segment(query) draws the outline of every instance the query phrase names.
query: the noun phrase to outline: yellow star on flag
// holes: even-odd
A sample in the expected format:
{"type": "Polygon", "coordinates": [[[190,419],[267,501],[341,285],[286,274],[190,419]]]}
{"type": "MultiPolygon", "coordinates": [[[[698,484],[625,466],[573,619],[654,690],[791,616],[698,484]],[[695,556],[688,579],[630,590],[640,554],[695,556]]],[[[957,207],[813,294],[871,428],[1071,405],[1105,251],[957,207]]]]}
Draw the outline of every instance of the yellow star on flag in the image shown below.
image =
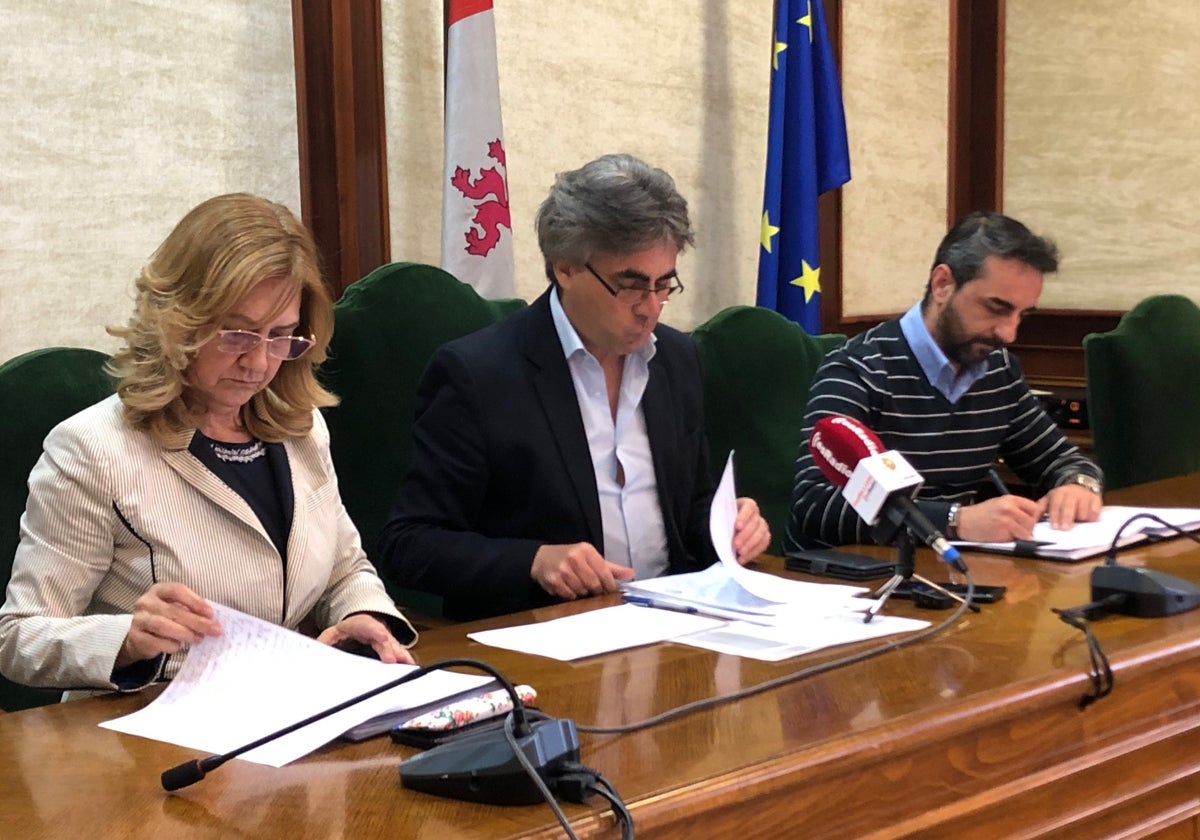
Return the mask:
{"type": "Polygon", "coordinates": [[[805,303],[810,302],[813,294],[821,291],[819,279],[820,269],[810,266],[806,261],[802,261],[802,274],[798,277],[790,281],[790,284],[798,286],[804,289],[805,295],[805,303]]]}
{"type": "Polygon", "coordinates": [[[777,41],[774,45],[773,64],[773,69],[778,71],[778,55],[783,51],[787,49],[787,43],[777,41]]]}
{"type": "Polygon", "coordinates": [[[771,239],[779,232],[779,228],[770,224],[768,212],[764,211],[762,218],[760,237],[761,244],[767,253],[771,253],[771,239]]]}
{"type": "Polygon", "coordinates": [[[803,26],[807,27],[809,32],[810,44],[813,40],[811,1],[808,5],[808,13],[797,20],[796,23],[803,26]]]}

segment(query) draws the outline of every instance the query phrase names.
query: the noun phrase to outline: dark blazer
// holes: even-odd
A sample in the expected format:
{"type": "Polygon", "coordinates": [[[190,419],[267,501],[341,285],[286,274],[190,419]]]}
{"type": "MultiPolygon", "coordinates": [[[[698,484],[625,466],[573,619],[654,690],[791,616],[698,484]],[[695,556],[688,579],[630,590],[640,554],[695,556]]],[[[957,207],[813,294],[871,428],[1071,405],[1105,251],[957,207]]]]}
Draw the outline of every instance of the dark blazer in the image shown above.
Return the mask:
{"type": "MultiPolygon", "coordinates": [[[[381,557],[402,586],[442,595],[447,617],[465,619],[508,613],[556,601],[530,577],[533,556],[541,545],[587,541],[604,553],[598,493],[583,424],[567,362],[552,321],[548,290],[532,305],[484,329],[444,345],[432,357],[418,390],[413,463],[381,538],[381,557]]],[[[688,336],[659,324],[656,349],[642,402],[666,532],[671,573],[698,570],[716,559],[707,527],[713,489],[706,464],[701,373],[698,352],[688,336]]]]}

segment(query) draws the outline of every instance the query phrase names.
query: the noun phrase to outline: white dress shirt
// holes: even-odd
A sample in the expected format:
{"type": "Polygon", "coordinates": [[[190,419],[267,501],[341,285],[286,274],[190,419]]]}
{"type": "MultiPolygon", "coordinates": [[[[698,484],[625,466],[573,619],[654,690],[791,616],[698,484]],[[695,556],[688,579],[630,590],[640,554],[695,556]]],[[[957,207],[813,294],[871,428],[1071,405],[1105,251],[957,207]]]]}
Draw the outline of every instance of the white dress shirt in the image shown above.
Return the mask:
{"type": "Polygon", "coordinates": [[[591,454],[598,492],[604,536],[603,554],[608,561],[633,568],[638,580],[664,575],[668,568],[667,541],[657,488],[657,482],[641,401],[649,379],[649,362],[655,354],[655,338],[652,334],[645,346],[625,356],[615,421],[612,415],[604,373],[598,360],[588,351],[563,310],[557,294],[551,294],[550,305],[553,319],[570,371],[591,454]]]}

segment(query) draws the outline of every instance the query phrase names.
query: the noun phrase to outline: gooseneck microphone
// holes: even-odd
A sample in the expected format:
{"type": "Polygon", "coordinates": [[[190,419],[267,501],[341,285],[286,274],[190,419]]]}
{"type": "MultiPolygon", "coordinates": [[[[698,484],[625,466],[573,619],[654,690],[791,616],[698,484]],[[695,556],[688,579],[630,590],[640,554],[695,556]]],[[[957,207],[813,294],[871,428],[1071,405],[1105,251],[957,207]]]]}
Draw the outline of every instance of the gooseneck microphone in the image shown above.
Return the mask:
{"type": "Polygon", "coordinates": [[[898,528],[905,527],[918,539],[931,548],[955,570],[966,573],[966,568],[959,553],[913,502],[912,495],[923,485],[923,478],[899,452],[887,449],[875,433],[857,420],[844,416],[836,415],[821,418],[815,424],[809,439],[809,449],[815,463],[827,480],[839,488],[856,513],[871,527],[883,518],[898,528]]]}
{"type": "Polygon", "coordinates": [[[210,772],[229,760],[269,742],[293,732],[402,684],[412,681],[433,671],[448,667],[465,666],[481,670],[492,675],[507,691],[512,699],[513,730],[518,736],[527,735],[529,731],[524,705],[510,680],[491,666],[478,660],[466,658],[452,658],[438,661],[415,669],[399,677],[233,750],[222,754],[187,761],[165,771],[161,775],[162,787],[167,791],[175,791],[201,780],[210,772]]]}

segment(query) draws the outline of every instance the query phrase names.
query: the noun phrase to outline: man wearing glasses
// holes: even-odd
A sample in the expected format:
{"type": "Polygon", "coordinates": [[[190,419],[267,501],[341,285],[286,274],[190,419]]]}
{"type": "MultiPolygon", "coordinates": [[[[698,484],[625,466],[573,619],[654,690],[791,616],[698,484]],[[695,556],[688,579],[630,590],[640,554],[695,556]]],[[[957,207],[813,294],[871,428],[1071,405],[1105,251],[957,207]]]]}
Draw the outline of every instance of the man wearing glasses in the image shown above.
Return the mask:
{"type": "MultiPolygon", "coordinates": [[[[684,290],[676,271],[676,257],[693,239],[686,203],[668,174],[628,155],[607,155],[559,176],[537,213],[536,226],[550,286],[531,306],[488,328],[443,346],[432,359],[419,388],[413,464],[380,542],[385,560],[402,586],[443,595],[445,615],[455,619],[479,618],[615,590],[619,581],[697,570],[716,560],[707,525],[712,489],[706,462],[699,357],[689,337],[657,322],[668,299],[684,290]]],[[[754,501],[740,498],[732,548],[741,563],[755,558],[769,543],[769,530],[754,501]]]]}

